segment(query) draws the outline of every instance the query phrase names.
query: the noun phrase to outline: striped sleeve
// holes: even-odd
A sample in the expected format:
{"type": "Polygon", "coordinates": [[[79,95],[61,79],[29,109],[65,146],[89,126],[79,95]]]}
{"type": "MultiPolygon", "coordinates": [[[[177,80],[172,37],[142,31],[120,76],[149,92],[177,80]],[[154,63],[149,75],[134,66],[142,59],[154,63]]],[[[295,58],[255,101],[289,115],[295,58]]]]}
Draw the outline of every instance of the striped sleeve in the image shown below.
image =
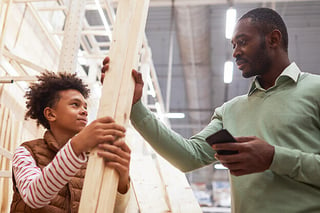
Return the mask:
{"type": "Polygon", "coordinates": [[[83,153],[79,156],[76,156],[71,146],[70,140],[63,148],[61,148],[53,160],[42,170],[37,166],[35,161],[29,151],[23,146],[18,147],[14,153],[12,165],[17,187],[22,198],[26,204],[32,208],[41,208],[48,204],[64,186],[78,171],[87,160],[85,153],[83,153]]]}
{"type": "Polygon", "coordinates": [[[114,211],[114,213],[121,213],[126,212],[127,207],[130,199],[131,197],[131,195],[132,191],[130,186],[128,190],[125,194],[122,194],[118,192],[117,191],[116,197],[114,211]]]}

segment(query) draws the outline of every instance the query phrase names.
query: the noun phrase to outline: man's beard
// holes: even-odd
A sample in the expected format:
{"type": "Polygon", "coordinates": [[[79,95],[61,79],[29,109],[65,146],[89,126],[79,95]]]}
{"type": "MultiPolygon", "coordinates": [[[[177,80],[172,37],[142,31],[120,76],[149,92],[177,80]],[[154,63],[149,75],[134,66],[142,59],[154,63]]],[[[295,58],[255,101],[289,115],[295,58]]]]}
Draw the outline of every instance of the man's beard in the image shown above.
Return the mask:
{"type": "Polygon", "coordinates": [[[261,42],[260,48],[256,51],[254,55],[255,57],[252,58],[249,63],[249,71],[247,72],[242,72],[242,76],[245,78],[250,78],[250,77],[262,75],[268,72],[270,69],[272,62],[271,58],[269,56],[268,52],[266,48],[265,40],[263,39],[261,42]]]}

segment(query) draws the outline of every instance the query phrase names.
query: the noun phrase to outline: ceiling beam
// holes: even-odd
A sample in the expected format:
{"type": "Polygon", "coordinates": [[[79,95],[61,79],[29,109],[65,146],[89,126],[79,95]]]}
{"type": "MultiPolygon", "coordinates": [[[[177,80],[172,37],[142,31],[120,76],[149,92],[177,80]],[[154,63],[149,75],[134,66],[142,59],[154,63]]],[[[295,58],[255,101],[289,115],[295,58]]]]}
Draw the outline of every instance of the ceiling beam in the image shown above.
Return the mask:
{"type": "MultiPolygon", "coordinates": [[[[200,5],[213,5],[224,4],[228,4],[228,1],[226,0],[175,0],[175,6],[191,6],[200,5]]],[[[289,2],[302,2],[319,1],[317,0],[263,0],[257,1],[259,0],[233,0],[234,5],[235,4],[244,3],[266,3],[271,2],[269,3],[289,2]]],[[[168,7],[172,5],[172,0],[150,0],[150,7],[168,7]]],[[[112,2],[116,4],[119,0],[112,0],[112,2]]]]}
{"type": "MultiPolygon", "coordinates": [[[[175,0],[175,6],[179,6],[202,5],[213,5],[224,4],[228,4],[228,0],[175,0]]],[[[319,0],[263,0],[257,1],[259,0],[233,0],[234,5],[235,4],[246,3],[270,3],[291,2],[315,2],[319,0]]],[[[150,7],[168,7],[172,5],[172,0],[150,0],[150,7]]],[[[35,2],[39,2],[44,1],[44,0],[13,0],[13,3],[20,3],[35,2]]],[[[111,0],[111,4],[117,4],[119,0],[111,0]]],[[[87,7],[90,5],[94,7],[95,7],[90,0],[87,3],[87,7]]],[[[5,4],[6,3],[10,0],[4,0],[5,4]]],[[[57,1],[55,0],[46,0],[47,1],[57,1]]],[[[61,9],[65,9],[63,8],[58,8],[61,9]]]]}
{"type": "MultiPolygon", "coordinates": [[[[41,2],[45,0],[43,0],[13,0],[13,3],[22,3],[37,2],[41,2]]],[[[58,1],[56,0],[46,0],[47,1],[58,1]]],[[[4,0],[4,2],[10,1],[8,0],[4,0]]]]}
{"type": "Polygon", "coordinates": [[[23,58],[18,56],[19,55],[16,55],[5,49],[4,48],[3,54],[4,56],[9,58],[10,59],[15,61],[20,64],[24,65],[32,69],[40,72],[44,72],[49,71],[49,70],[27,60],[23,58]]]}

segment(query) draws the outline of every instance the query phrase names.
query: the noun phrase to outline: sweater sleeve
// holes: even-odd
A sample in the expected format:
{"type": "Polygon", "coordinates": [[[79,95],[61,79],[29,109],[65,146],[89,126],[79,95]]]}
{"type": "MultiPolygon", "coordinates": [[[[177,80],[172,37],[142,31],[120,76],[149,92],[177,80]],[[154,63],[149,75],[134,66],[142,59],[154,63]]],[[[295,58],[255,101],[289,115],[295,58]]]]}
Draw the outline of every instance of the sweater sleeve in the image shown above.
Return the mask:
{"type": "Polygon", "coordinates": [[[313,153],[306,153],[296,149],[290,149],[285,147],[275,146],[275,152],[274,156],[273,161],[269,169],[279,175],[287,176],[297,181],[312,185],[316,187],[320,187],[319,176],[320,178],[320,172],[319,168],[320,164],[320,155],[313,153]]]}
{"type": "Polygon", "coordinates": [[[183,137],[166,126],[154,116],[155,115],[144,106],[141,101],[139,101],[133,105],[131,112],[131,122],[135,128],[156,151],[173,165],[184,172],[190,171],[202,167],[215,161],[214,155],[215,153],[211,147],[205,140],[209,135],[217,131],[221,128],[220,122],[216,119],[212,120],[209,125],[202,130],[202,131],[188,139],[183,137]]]}
{"type": "Polygon", "coordinates": [[[88,160],[84,153],[77,157],[73,151],[69,141],[57,154],[51,162],[42,170],[37,166],[35,161],[29,151],[23,146],[18,147],[14,153],[12,166],[17,188],[22,198],[26,204],[32,208],[40,208],[48,204],[72,177],[76,174],[83,164],[88,160]]]}

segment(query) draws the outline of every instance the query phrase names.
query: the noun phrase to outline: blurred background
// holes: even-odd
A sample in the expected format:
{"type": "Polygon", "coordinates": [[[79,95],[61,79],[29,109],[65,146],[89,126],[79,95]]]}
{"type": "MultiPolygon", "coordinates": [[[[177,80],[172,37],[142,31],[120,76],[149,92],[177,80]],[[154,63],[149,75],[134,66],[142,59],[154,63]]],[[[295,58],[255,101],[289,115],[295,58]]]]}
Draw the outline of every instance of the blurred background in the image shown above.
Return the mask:
{"type": "MultiPolygon", "coordinates": [[[[283,18],[287,25],[289,37],[289,60],[296,62],[302,71],[320,74],[319,64],[320,56],[320,1],[315,0],[179,0],[151,0],[148,13],[140,60],[139,69],[144,75],[145,87],[144,101],[150,109],[158,115],[160,119],[177,132],[187,138],[198,132],[208,124],[215,108],[236,96],[246,94],[252,79],[244,79],[235,65],[232,55],[232,47],[230,41],[230,34],[237,19],[249,10],[258,7],[268,7],[277,11],[283,18]]],[[[5,163],[4,157],[9,158],[17,145],[30,138],[41,136],[43,130],[39,129],[30,121],[24,121],[24,94],[29,82],[35,81],[35,75],[45,71],[57,71],[63,47],[63,37],[67,33],[66,18],[71,14],[70,7],[72,0],[1,0],[0,5],[0,108],[5,107],[13,111],[12,116],[21,123],[11,128],[13,137],[9,137],[4,127],[8,127],[7,111],[3,110],[1,123],[2,127],[0,148],[0,177],[10,177],[9,164],[5,163]],[[10,143],[4,141],[16,141],[10,143]]],[[[85,0],[83,21],[78,20],[81,32],[78,40],[80,44],[76,56],[76,72],[87,81],[92,91],[90,119],[96,118],[97,102],[101,95],[100,72],[102,59],[109,53],[116,10],[119,1],[113,0],[85,0]]],[[[187,180],[197,201],[204,212],[230,212],[230,188],[227,170],[219,164],[213,164],[186,174],[187,180]]],[[[1,183],[5,185],[8,179],[0,178],[1,183]]],[[[143,153],[151,148],[141,148],[143,153]]],[[[10,192],[3,191],[2,195],[10,192]]]]}

